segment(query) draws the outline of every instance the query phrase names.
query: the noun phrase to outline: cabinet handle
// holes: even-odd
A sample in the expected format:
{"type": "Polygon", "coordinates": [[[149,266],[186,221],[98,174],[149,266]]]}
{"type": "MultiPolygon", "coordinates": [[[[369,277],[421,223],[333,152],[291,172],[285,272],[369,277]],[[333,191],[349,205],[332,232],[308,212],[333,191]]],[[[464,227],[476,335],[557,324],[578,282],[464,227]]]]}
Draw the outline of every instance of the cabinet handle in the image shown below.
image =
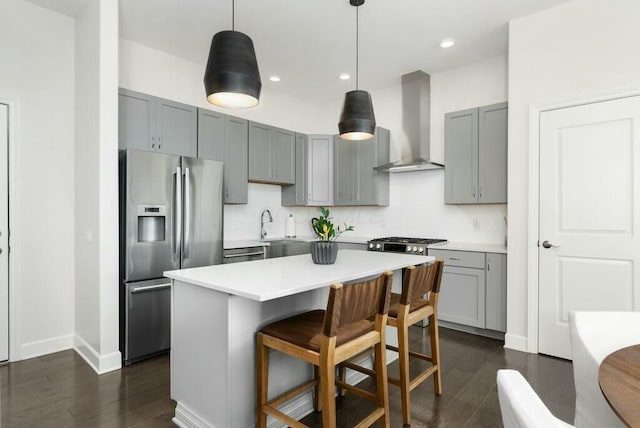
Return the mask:
{"type": "Polygon", "coordinates": [[[490,271],[490,263],[487,263],[487,271],[490,271]]]}
{"type": "Polygon", "coordinates": [[[476,189],[474,186],[472,194],[473,198],[477,197],[476,196],[476,189]]]}
{"type": "Polygon", "coordinates": [[[481,186],[479,189],[479,197],[482,198],[483,194],[483,190],[481,186]]]}
{"type": "Polygon", "coordinates": [[[449,260],[453,260],[458,261],[461,259],[457,257],[449,257],[449,260]]]}

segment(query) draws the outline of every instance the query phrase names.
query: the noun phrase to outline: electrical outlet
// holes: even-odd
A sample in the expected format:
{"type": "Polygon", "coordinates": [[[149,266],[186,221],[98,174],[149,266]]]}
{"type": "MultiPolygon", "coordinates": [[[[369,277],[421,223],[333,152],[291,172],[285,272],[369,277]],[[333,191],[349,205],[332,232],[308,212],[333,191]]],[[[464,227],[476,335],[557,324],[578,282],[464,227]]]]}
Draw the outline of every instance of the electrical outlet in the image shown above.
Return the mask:
{"type": "Polygon", "coordinates": [[[480,229],[478,217],[474,217],[473,220],[473,228],[474,230],[478,230],[480,229]]]}

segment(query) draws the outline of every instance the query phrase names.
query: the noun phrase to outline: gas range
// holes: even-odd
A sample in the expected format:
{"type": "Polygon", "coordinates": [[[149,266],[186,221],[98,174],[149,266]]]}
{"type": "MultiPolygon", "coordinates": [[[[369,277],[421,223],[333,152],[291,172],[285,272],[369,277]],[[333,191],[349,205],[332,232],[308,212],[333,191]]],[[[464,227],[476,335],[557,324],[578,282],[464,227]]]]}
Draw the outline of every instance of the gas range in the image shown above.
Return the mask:
{"type": "Polygon", "coordinates": [[[385,237],[368,241],[368,250],[370,251],[391,252],[413,254],[427,254],[427,246],[432,244],[448,242],[446,239],[409,238],[405,237],[385,237]]]}

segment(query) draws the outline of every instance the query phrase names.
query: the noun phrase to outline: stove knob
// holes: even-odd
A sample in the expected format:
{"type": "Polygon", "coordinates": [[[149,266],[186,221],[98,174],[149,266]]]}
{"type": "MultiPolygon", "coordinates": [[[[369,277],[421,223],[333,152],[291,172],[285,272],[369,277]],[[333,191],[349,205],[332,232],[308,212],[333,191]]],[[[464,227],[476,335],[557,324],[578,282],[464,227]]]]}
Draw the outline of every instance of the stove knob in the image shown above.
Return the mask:
{"type": "Polygon", "coordinates": [[[413,252],[417,252],[418,250],[418,249],[415,245],[413,248],[413,252]]]}
{"type": "Polygon", "coordinates": [[[424,252],[424,248],[423,247],[419,247],[418,250],[419,253],[423,253],[424,252]]]}
{"type": "Polygon", "coordinates": [[[407,246],[406,249],[407,252],[411,252],[412,249],[411,246],[407,246]]]}
{"type": "Polygon", "coordinates": [[[369,248],[372,248],[370,249],[374,248],[374,244],[373,243],[369,243],[369,248]]]}
{"type": "Polygon", "coordinates": [[[380,249],[381,248],[381,244],[377,243],[379,244],[376,244],[376,249],[380,249]]]}

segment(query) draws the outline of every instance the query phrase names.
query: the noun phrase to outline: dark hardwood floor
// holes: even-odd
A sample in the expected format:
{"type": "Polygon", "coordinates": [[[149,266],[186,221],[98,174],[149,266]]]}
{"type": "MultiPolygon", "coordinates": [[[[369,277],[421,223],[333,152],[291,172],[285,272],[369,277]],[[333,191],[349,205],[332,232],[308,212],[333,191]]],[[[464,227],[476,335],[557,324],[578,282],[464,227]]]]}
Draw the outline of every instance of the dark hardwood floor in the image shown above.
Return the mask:
{"type": "MultiPolygon", "coordinates": [[[[171,420],[175,404],[169,397],[169,358],[165,356],[137,364],[119,371],[98,376],[71,350],[0,367],[0,423],[3,428],[18,427],[173,427],[171,420]]],[[[572,422],[575,398],[571,362],[549,357],[504,350],[501,342],[442,328],[440,332],[443,367],[443,396],[435,397],[433,393],[433,382],[429,379],[412,392],[412,427],[440,426],[499,427],[501,422],[496,385],[496,371],[501,368],[514,368],[522,373],[554,414],[567,422],[572,422]]],[[[338,427],[351,427],[371,405],[367,400],[348,394],[338,399],[338,427]]],[[[402,427],[399,391],[396,387],[390,386],[391,427],[402,427]]],[[[411,327],[411,348],[429,351],[428,330],[417,327],[411,327]]],[[[321,427],[318,414],[311,414],[302,421],[312,427],[321,427]]],[[[397,362],[390,365],[390,373],[396,374],[397,362]]],[[[374,383],[366,379],[362,384],[372,387],[374,383]]]]}

